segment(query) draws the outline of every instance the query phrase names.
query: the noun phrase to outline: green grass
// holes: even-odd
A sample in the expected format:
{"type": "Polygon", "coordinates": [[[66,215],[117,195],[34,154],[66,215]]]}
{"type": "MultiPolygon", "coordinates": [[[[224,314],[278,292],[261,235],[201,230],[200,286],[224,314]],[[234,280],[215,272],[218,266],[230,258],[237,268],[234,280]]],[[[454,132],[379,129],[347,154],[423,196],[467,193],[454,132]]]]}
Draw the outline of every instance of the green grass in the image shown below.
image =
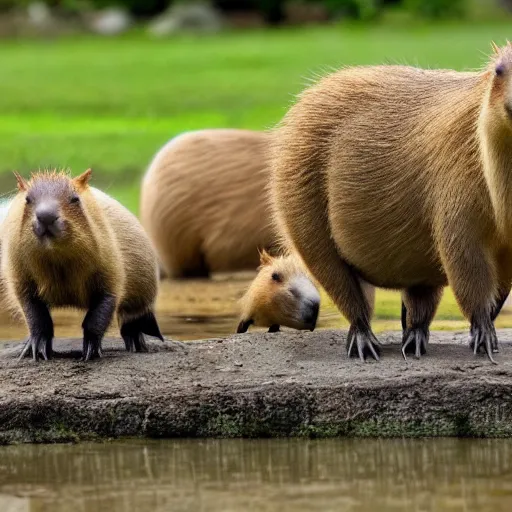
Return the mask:
{"type": "MultiPolygon", "coordinates": [[[[491,39],[501,43],[511,34],[510,23],[469,24],[359,26],[355,25],[231,33],[213,36],[152,40],[139,33],[116,39],[79,38],[56,41],[11,41],[0,44],[1,79],[0,85],[0,194],[14,190],[14,182],[10,171],[15,169],[25,174],[34,169],[48,167],[70,167],[76,174],[91,166],[95,171],[94,182],[120,200],[134,212],[138,211],[140,178],[155,152],[171,137],[183,131],[211,127],[270,128],[280,119],[298,92],[315,76],[344,65],[388,63],[405,63],[431,67],[478,68],[484,64],[491,39]]],[[[399,300],[396,293],[384,292],[378,296],[376,318],[382,322],[399,316],[399,300]]],[[[453,298],[447,294],[437,318],[453,321],[461,318],[453,298]]]]}
{"type": "Polygon", "coordinates": [[[78,173],[91,165],[96,172],[94,181],[122,200],[134,211],[138,211],[138,187],[142,173],[155,152],[166,140],[182,131],[207,127],[239,127],[261,129],[273,126],[282,116],[295,96],[314,75],[343,65],[399,62],[434,67],[473,68],[483,65],[491,38],[502,42],[510,32],[510,23],[479,25],[415,25],[411,28],[378,26],[372,27],[347,26],[232,33],[214,36],[153,40],[137,34],[118,39],[79,38],[56,41],[21,41],[3,42],[0,48],[3,75],[0,84],[0,192],[12,191],[13,181],[8,172],[13,169],[26,173],[38,167],[65,166],[78,173]]]}

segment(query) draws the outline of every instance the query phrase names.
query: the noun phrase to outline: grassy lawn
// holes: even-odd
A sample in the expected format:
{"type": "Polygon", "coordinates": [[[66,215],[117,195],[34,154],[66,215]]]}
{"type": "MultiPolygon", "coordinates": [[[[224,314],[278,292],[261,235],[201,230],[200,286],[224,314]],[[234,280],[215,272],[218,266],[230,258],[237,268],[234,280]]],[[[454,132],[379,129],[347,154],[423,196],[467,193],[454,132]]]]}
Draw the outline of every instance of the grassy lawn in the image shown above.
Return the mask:
{"type": "MultiPolygon", "coordinates": [[[[478,68],[484,64],[491,39],[501,43],[510,35],[510,21],[501,23],[465,25],[361,27],[351,26],[229,33],[218,36],[193,37],[152,41],[137,33],[118,39],[79,38],[56,41],[23,41],[1,42],[2,77],[0,83],[0,193],[5,194],[13,190],[14,184],[10,171],[14,169],[26,174],[31,170],[42,167],[70,167],[76,174],[91,165],[95,171],[94,181],[137,213],[140,179],[151,157],[164,142],[181,131],[209,127],[237,127],[264,129],[273,126],[281,117],[297,92],[314,76],[343,65],[394,62],[461,69],[478,68]]],[[[377,318],[384,322],[399,315],[399,299],[395,292],[383,292],[378,295],[377,318]]],[[[447,294],[438,315],[439,319],[448,323],[461,319],[451,294],[447,294]]]]}

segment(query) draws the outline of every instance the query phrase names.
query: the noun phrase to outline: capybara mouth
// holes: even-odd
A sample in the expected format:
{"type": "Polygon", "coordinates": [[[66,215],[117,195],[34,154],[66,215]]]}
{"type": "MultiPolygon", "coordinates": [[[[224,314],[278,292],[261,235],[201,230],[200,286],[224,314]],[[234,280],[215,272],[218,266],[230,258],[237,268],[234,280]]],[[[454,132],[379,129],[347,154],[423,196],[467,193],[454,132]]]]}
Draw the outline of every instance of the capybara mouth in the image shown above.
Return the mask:
{"type": "Polygon", "coordinates": [[[61,236],[62,230],[58,226],[54,225],[46,226],[40,222],[36,221],[33,225],[33,231],[36,236],[40,241],[53,240],[61,236]]]}

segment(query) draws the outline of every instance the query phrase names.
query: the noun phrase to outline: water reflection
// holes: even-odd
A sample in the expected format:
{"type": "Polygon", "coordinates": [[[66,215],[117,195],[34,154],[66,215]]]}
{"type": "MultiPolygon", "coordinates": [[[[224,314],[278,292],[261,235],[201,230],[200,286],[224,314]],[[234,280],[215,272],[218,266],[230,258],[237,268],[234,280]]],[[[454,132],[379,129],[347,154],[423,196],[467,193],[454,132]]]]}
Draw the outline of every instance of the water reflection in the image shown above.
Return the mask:
{"type": "Polygon", "coordinates": [[[0,511],[9,511],[9,500],[13,503],[12,510],[97,512],[146,511],[346,511],[509,511],[512,506],[512,441],[504,440],[335,440],[315,441],[293,440],[233,440],[138,442],[69,446],[13,446],[0,449],[0,511]]]}

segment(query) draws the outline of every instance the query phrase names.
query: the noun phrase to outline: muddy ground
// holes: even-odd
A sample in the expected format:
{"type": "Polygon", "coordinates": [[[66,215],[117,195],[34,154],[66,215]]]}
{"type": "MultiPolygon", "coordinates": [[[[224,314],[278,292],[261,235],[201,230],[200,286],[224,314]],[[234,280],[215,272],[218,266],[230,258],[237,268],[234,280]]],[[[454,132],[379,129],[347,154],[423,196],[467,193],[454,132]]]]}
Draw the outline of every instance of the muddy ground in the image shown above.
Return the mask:
{"type": "Polygon", "coordinates": [[[428,355],[419,360],[404,361],[400,354],[400,332],[378,336],[383,343],[381,361],[364,364],[345,356],[345,332],[332,331],[268,333],[255,333],[181,344],[170,342],[151,342],[149,354],[127,354],[120,340],[104,340],[104,359],[87,363],[78,362],[81,340],[56,340],[55,347],[63,356],[48,362],[16,361],[15,356],[22,350],[19,343],[4,344],[0,350],[0,442],[57,442],[137,436],[144,437],[178,437],[363,436],[512,436],[512,330],[499,331],[502,351],[496,357],[498,365],[491,365],[485,356],[473,356],[467,345],[467,332],[432,332],[428,355]]]}

